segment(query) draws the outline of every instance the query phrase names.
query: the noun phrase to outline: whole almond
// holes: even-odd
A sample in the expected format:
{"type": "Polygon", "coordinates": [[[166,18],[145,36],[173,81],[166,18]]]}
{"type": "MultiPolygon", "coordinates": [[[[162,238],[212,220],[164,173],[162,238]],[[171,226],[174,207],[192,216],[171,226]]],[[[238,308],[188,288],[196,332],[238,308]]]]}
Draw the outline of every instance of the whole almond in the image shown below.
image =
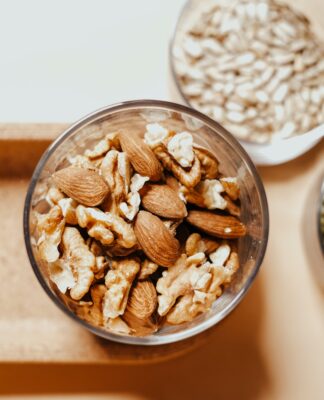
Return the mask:
{"type": "Polygon", "coordinates": [[[184,218],[187,214],[186,206],[181,200],[175,191],[167,185],[150,184],[146,184],[141,191],[141,201],[144,208],[152,213],[165,218],[178,219],[184,218]]]}
{"type": "Polygon", "coordinates": [[[244,224],[238,219],[236,217],[230,216],[219,215],[209,211],[191,210],[188,214],[186,220],[192,225],[196,227],[202,231],[212,236],[223,238],[237,238],[246,235],[246,228],[244,224]]]}
{"type": "Polygon", "coordinates": [[[58,188],[68,196],[81,204],[88,206],[93,206],[100,205],[109,192],[109,189],[103,178],[95,171],[76,167],[68,167],[55,172],[52,177],[58,188]]]}
{"type": "Polygon", "coordinates": [[[166,267],[172,267],[180,254],[180,245],[178,241],[171,233],[158,217],[146,211],[140,211],[137,216],[134,226],[134,231],[140,245],[147,257],[157,264],[166,267]]]}
{"type": "Polygon", "coordinates": [[[127,154],[132,165],[135,171],[144,176],[148,176],[152,181],[157,181],[161,178],[162,172],[162,167],[160,163],[151,149],[142,139],[135,134],[131,134],[129,135],[125,132],[120,132],[119,135],[120,143],[123,151],[127,154]]]}
{"type": "Polygon", "coordinates": [[[145,320],[149,318],[153,313],[157,305],[157,293],[154,284],[148,280],[138,281],[131,291],[130,295],[128,300],[127,307],[128,312],[132,314],[136,317],[140,319],[145,320]]]}

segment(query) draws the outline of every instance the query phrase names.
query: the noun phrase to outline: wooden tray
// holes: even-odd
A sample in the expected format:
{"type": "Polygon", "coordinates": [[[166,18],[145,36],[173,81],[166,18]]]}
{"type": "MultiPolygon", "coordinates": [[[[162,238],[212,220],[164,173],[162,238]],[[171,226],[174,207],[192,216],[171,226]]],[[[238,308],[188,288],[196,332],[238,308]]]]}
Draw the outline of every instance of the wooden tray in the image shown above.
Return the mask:
{"type": "MultiPolygon", "coordinates": [[[[303,214],[308,205],[308,193],[324,167],[324,142],[297,160],[280,166],[260,169],[268,197],[270,212],[270,240],[264,263],[256,281],[246,297],[233,313],[215,328],[195,338],[171,345],[158,347],[145,347],[121,345],[96,338],[69,319],[54,305],[43,291],[34,276],[25,252],[22,233],[22,208],[29,177],[38,159],[53,138],[64,129],[66,125],[0,125],[0,215],[1,221],[0,244],[0,363],[40,362],[61,364],[55,371],[55,388],[67,380],[71,370],[60,363],[80,363],[88,365],[68,384],[78,392],[85,390],[105,390],[107,371],[93,368],[92,364],[138,364],[170,359],[199,346],[199,351],[190,352],[185,358],[170,361],[154,367],[138,367],[134,376],[134,369],[108,369],[112,374],[109,381],[113,388],[123,391],[138,389],[154,398],[158,387],[165,393],[172,393],[178,398],[210,398],[211,393],[220,398],[257,398],[263,392],[264,398],[323,398],[324,390],[324,337],[323,298],[312,272],[312,263],[307,254],[304,235],[303,214]],[[124,378],[125,372],[130,379],[129,384],[124,378]],[[139,377],[143,372],[146,377],[145,381],[139,377]],[[216,380],[222,384],[215,386],[216,380]]],[[[17,371],[24,377],[30,367],[19,369],[15,366],[10,369],[0,369],[0,380],[10,378],[8,371],[17,371]]],[[[54,366],[37,370],[45,378],[35,381],[34,387],[46,389],[46,375],[54,366]]],[[[12,387],[8,380],[0,385],[6,388],[12,387]]]]}
{"type": "Polygon", "coordinates": [[[34,125],[0,125],[0,219],[2,226],[0,233],[0,280],[1,284],[0,297],[0,361],[15,362],[26,361],[90,363],[131,363],[160,361],[175,357],[197,346],[209,333],[204,333],[196,337],[174,344],[159,346],[129,346],[100,339],[83,329],[64,315],[50,300],[38,283],[30,266],[25,249],[22,227],[23,204],[30,176],[41,155],[55,137],[65,129],[66,125],[52,125],[36,124],[34,125]]]}

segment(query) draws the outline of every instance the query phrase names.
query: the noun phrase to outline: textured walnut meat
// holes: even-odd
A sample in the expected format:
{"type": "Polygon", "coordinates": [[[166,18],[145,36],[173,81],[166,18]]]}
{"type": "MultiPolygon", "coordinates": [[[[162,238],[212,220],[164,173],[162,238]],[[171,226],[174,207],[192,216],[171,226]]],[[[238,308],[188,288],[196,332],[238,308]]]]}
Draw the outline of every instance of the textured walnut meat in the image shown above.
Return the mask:
{"type": "Polygon", "coordinates": [[[112,263],[112,267],[108,272],[105,278],[105,284],[108,289],[105,295],[103,305],[103,313],[105,321],[111,318],[115,318],[123,314],[126,307],[131,286],[140,268],[140,263],[135,259],[124,259],[120,261],[115,261],[112,263]]]}
{"type": "Polygon", "coordinates": [[[50,213],[44,215],[40,214],[37,215],[37,226],[39,233],[38,246],[41,258],[48,262],[54,262],[58,259],[60,255],[58,249],[58,245],[60,244],[65,224],[65,220],[63,216],[62,211],[59,206],[55,206],[48,212],[50,213]]]}
{"type": "Polygon", "coordinates": [[[210,151],[194,143],[194,139],[189,131],[175,131],[150,119],[143,133],[144,139],[124,132],[114,132],[103,135],[102,139],[95,142],[80,155],[66,155],[71,166],[56,172],[45,196],[48,206],[47,214],[37,214],[37,245],[40,257],[47,265],[49,278],[61,293],[67,306],[81,318],[93,325],[117,334],[142,336],[151,335],[166,324],[179,324],[193,320],[198,314],[208,311],[215,301],[232,281],[239,266],[239,260],[234,239],[246,234],[246,227],[240,220],[239,184],[236,177],[220,174],[218,158],[210,151]]]}
{"type": "Polygon", "coordinates": [[[77,228],[71,227],[66,227],[62,236],[63,254],[64,259],[72,266],[72,270],[76,277],[76,285],[71,289],[70,294],[73,299],[78,300],[82,298],[88,291],[94,278],[95,260],[95,256],[89,249],[77,228]]]}

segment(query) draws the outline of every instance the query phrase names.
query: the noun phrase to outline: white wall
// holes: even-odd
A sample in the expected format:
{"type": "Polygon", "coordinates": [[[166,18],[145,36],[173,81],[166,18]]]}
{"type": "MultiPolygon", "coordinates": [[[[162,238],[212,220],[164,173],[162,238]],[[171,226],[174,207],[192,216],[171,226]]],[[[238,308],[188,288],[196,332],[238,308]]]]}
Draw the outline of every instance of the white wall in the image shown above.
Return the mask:
{"type": "Polygon", "coordinates": [[[41,122],[72,121],[102,106],[127,99],[144,98],[168,99],[168,46],[177,17],[185,0],[9,0],[0,0],[0,122],[41,122]]]}

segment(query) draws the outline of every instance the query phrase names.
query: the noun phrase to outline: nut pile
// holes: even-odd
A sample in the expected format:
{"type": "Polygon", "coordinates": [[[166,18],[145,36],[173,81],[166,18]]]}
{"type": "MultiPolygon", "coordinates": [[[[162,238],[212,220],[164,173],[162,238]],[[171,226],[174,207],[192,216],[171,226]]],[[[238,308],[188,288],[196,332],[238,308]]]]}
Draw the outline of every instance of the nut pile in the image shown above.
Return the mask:
{"type": "Polygon", "coordinates": [[[225,2],[216,1],[197,14],[193,23],[177,34],[173,49],[174,67],[181,90],[190,105],[208,115],[223,125],[238,138],[261,143],[287,138],[293,135],[304,133],[324,122],[324,46],[316,37],[307,18],[288,6],[271,0],[229,0],[225,2]]]}
{"type": "Polygon", "coordinates": [[[56,172],[52,175],[46,197],[49,211],[45,214],[37,214],[37,245],[40,257],[47,265],[50,279],[56,286],[65,302],[79,316],[92,324],[114,332],[142,336],[154,333],[164,324],[178,324],[193,320],[198,314],[208,310],[226,285],[230,283],[239,266],[239,262],[235,239],[245,235],[246,227],[240,220],[239,188],[237,178],[222,176],[219,171],[219,163],[211,152],[194,144],[192,135],[188,132],[174,132],[157,123],[147,124],[144,138],[121,131],[110,133],[83,154],[69,159],[71,165],[56,172]]]}

